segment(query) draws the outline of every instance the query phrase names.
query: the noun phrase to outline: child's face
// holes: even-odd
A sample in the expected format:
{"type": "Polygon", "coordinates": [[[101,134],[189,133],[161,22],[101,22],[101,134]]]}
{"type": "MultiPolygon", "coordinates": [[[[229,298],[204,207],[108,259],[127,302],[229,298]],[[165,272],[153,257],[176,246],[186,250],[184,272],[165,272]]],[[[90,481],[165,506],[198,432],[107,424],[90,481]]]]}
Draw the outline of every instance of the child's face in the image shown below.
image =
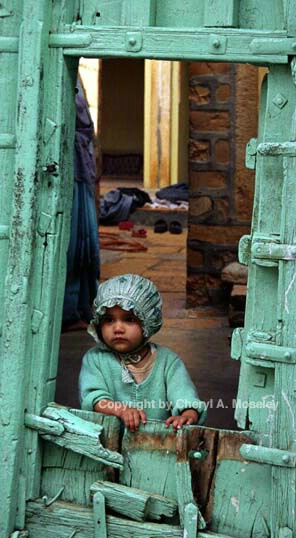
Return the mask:
{"type": "Polygon", "coordinates": [[[132,311],[126,311],[117,305],[111,308],[106,308],[106,312],[101,320],[100,325],[101,334],[104,341],[110,348],[119,353],[130,353],[139,347],[143,339],[143,332],[140,320],[134,315],[132,311]]]}

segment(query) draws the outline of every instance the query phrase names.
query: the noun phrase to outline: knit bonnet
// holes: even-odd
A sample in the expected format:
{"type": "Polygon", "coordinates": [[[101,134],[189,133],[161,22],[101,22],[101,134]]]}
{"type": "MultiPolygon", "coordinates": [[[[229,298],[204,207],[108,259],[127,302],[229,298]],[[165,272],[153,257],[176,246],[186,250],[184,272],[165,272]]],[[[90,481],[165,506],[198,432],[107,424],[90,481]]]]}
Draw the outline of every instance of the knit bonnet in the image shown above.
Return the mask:
{"type": "Polygon", "coordinates": [[[96,297],[94,301],[94,316],[90,323],[89,332],[94,338],[99,345],[101,349],[108,349],[106,345],[99,337],[95,328],[100,324],[101,317],[105,314],[107,308],[111,308],[115,306],[119,306],[124,310],[129,311],[133,311],[134,315],[141,321],[143,332],[143,345],[162,327],[162,299],[155,285],[148,279],[138,275],[132,274],[124,274],[124,275],[113,277],[99,285],[96,297]]]}

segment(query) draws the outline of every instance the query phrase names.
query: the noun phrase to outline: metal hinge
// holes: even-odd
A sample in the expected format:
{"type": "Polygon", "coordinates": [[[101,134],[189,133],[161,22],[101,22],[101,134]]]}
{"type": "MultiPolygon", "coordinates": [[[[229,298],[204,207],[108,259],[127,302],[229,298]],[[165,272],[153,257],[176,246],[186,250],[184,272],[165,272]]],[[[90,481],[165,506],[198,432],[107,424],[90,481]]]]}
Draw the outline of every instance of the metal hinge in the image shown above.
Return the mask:
{"type": "Polygon", "coordinates": [[[245,329],[237,328],[233,331],[231,343],[231,358],[235,360],[240,360],[242,356],[244,347],[245,346],[246,358],[246,362],[258,366],[260,361],[261,366],[274,367],[275,362],[294,364],[296,363],[296,349],[277,345],[271,342],[274,336],[270,333],[252,333],[245,336],[245,329]],[[266,340],[262,342],[255,340],[257,334],[260,339],[266,340]],[[246,341],[246,345],[243,343],[246,341]]]}
{"type": "Polygon", "coordinates": [[[244,334],[244,329],[240,328],[235,328],[232,334],[231,341],[231,358],[235,360],[240,360],[242,355],[243,344],[244,334]]]}
{"type": "Polygon", "coordinates": [[[256,164],[257,144],[257,139],[255,138],[251,138],[248,143],[246,147],[246,149],[245,164],[246,168],[253,170],[256,168],[256,164]]]}
{"type": "MultiPolygon", "coordinates": [[[[250,359],[255,359],[263,361],[285,363],[292,364],[296,364],[296,349],[294,348],[286,347],[273,344],[260,343],[253,341],[249,341],[246,345],[246,356],[250,359]]],[[[247,361],[250,362],[252,365],[252,361],[247,361]]]]}
{"type": "Polygon", "coordinates": [[[275,241],[271,241],[267,242],[258,238],[252,242],[251,251],[251,258],[253,262],[259,265],[266,265],[266,261],[272,262],[272,265],[277,265],[277,262],[281,260],[290,261],[296,261],[296,245],[282,244],[275,241]]]}
{"type": "Polygon", "coordinates": [[[31,329],[33,334],[34,334],[38,333],[41,323],[44,317],[44,313],[39,310],[35,309],[34,309],[32,314],[31,325],[31,329]]]}
{"type": "MultiPolygon", "coordinates": [[[[255,169],[256,165],[256,159],[258,154],[262,156],[271,156],[296,157],[296,143],[287,141],[278,143],[275,142],[261,143],[257,146],[257,138],[251,138],[248,143],[246,147],[246,151],[245,164],[246,168],[251,169],[255,169]]],[[[274,103],[278,108],[282,108],[286,104],[287,100],[282,94],[278,94],[274,99],[274,103]]]]}
{"type": "Polygon", "coordinates": [[[296,245],[280,243],[280,240],[276,237],[260,235],[254,235],[253,240],[250,235],[245,235],[240,239],[239,246],[239,262],[247,265],[253,263],[260,266],[269,267],[277,266],[279,261],[296,261],[296,245]]]}
{"type": "Polygon", "coordinates": [[[254,461],[260,463],[273,465],[278,466],[296,468],[296,453],[291,452],[283,450],[255,445],[243,444],[240,449],[240,452],[243,458],[246,460],[254,461]]]}

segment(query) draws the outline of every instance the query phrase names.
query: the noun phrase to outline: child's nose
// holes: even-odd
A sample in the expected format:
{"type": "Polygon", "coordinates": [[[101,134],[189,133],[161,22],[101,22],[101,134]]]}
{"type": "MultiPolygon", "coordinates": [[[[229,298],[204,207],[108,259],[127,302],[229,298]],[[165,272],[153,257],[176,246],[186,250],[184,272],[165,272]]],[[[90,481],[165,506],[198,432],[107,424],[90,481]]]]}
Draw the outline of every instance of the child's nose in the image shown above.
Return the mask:
{"type": "Polygon", "coordinates": [[[124,330],[124,324],[120,321],[116,321],[115,325],[114,326],[114,331],[117,332],[123,332],[124,330]]]}

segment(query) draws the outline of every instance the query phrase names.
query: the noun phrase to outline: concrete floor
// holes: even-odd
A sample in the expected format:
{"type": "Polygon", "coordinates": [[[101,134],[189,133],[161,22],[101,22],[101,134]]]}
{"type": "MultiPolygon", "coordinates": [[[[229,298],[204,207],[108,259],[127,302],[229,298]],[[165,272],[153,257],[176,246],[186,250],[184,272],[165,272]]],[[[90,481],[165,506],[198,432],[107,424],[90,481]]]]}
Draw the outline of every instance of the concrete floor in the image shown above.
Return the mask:
{"type": "MultiPolygon", "coordinates": [[[[122,239],[133,242],[138,241],[147,247],[146,252],[127,252],[101,249],[101,281],[112,276],[129,272],[138,273],[153,280],[162,294],[164,304],[163,308],[164,324],[161,330],[152,340],[172,348],[182,357],[199,391],[200,397],[209,404],[207,426],[230,429],[236,429],[232,400],[236,397],[240,364],[230,359],[230,348],[229,337],[231,332],[225,312],[219,311],[212,308],[185,309],[186,266],[186,228],[181,235],[173,235],[168,232],[161,234],[155,234],[152,228],[147,227],[147,239],[133,239],[130,232],[122,232],[116,227],[100,227],[101,238],[106,233],[115,233],[122,239]]],[[[56,397],[57,402],[75,407],[79,406],[77,396],[77,382],[82,356],[87,349],[93,345],[93,339],[84,331],[64,332],[61,336],[60,355],[56,397]]]]}

